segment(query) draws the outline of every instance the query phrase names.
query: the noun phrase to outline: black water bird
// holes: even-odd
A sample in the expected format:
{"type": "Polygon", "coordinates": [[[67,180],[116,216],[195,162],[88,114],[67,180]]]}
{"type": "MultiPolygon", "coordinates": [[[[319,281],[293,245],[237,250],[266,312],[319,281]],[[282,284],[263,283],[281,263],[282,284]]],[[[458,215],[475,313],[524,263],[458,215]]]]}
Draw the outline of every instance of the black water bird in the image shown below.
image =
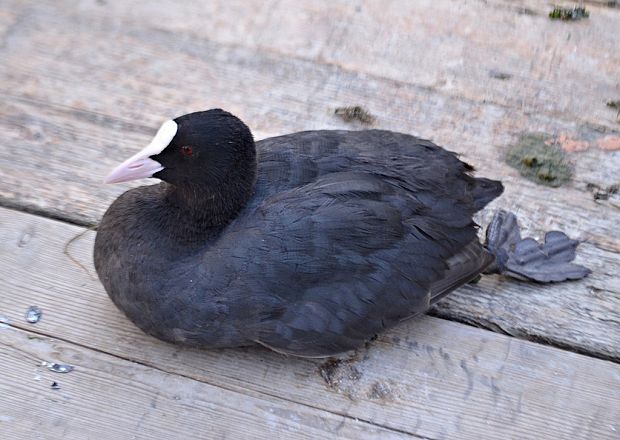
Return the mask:
{"type": "Polygon", "coordinates": [[[164,123],[149,146],[116,168],[106,180],[112,183],[147,177],[162,179],[162,183],[131,189],[120,196],[107,210],[98,228],[94,252],[96,271],[113,302],[144,332],[172,343],[209,348],[261,345],[286,354],[313,357],[334,355],[356,348],[381,331],[424,311],[445,295],[489,269],[522,278],[547,281],[584,277],[588,270],[570,263],[578,243],[555,231],[543,246],[530,239],[522,240],[513,215],[501,211],[488,230],[486,246],[480,243],[472,216],[504,191],[501,182],[471,176],[472,167],[432,142],[401,133],[381,130],[349,131],[305,131],[255,142],[248,127],[231,113],[216,109],[188,114],[164,123]]]}

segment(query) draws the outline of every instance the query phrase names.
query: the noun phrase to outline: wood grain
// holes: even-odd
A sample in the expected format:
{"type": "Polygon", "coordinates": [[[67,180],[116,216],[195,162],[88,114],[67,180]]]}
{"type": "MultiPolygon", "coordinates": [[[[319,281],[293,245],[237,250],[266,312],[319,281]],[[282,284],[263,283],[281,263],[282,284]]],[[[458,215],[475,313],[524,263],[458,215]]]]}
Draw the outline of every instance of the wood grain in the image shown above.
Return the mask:
{"type": "MultiPolygon", "coordinates": [[[[620,365],[431,317],[411,320],[384,335],[351,358],[336,363],[289,358],[261,349],[203,351],[179,348],[147,337],[130,324],[114,307],[93,275],[91,260],[93,231],[73,241],[68,250],[71,256],[85,266],[87,272],[62,253],[68,241],[84,230],[80,227],[19,212],[2,209],[0,220],[0,312],[9,318],[11,325],[137,362],[165,372],[181,375],[231,391],[261,398],[269,396],[371,423],[376,427],[427,438],[493,439],[502,438],[573,439],[615,438],[620,422],[617,389],[620,384],[620,365]],[[29,305],[37,305],[44,311],[41,321],[34,325],[27,324],[22,316],[29,305]]],[[[60,356],[61,360],[71,361],[70,357],[60,356]]]]}
{"type": "Polygon", "coordinates": [[[537,112],[616,127],[615,113],[605,107],[605,102],[617,96],[620,55],[617,50],[616,32],[620,18],[619,10],[591,4],[589,20],[572,23],[549,20],[548,14],[553,6],[553,2],[492,0],[483,2],[468,2],[461,0],[402,2],[397,0],[342,2],[304,0],[267,1],[219,0],[206,3],[179,3],[172,0],[162,0],[154,2],[111,2],[101,5],[88,1],[65,1],[45,8],[48,14],[78,15],[93,22],[111,17],[129,33],[131,28],[145,28],[164,31],[200,41],[205,40],[227,45],[240,46],[334,66],[351,71],[432,89],[445,95],[493,103],[529,113],[537,112]],[[507,74],[510,78],[503,80],[495,78],[492,72],[507,74]]]}
{"type": "Polygon", "coordinates": [[[35,333],[10,328],[0,330],[0,354],[3,360],[3,373],[0,382],[0,431],[11,434],[11,438],[28,439],[161,439],[165,438],[188,439],[242,438],[263,439],[316,439],[320,438],[379,439],[413,438],[408,435],[381,428],[371,424],[262,394],[243,394],[211,385],[175,374],[171,374],[69,343],[41,336],[35,333]],[[51,372],[40,365],[42,361],[65,362],[75,367],[71,373],[61,374],[51,372]],[[54,381],[61,387],[57,391],[50,388],[54,381]]]}

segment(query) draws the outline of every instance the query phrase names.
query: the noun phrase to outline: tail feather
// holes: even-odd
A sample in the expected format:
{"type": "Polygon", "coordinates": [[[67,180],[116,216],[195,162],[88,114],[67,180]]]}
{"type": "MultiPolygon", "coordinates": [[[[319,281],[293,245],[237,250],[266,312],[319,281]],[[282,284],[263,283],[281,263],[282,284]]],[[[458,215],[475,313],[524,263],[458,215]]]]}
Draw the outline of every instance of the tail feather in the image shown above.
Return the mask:
{"type": "Polygon", "coordinates": [[[504,188],[501,182],[485,178],[475,178],[475,181],[473,189],[474,205],[477,210],[481,209],[504,192],[504,188]]]}
{"type": "Polygon", "coordinates": [[[457,288],[475,279],[490,264],[494,261],[493,256],[475,239],[458,253],[452,257],[447,261],[448,269],[441,280],[437,281],[431,285],[430,296],[431,305],[435,303],[457,288]]]}

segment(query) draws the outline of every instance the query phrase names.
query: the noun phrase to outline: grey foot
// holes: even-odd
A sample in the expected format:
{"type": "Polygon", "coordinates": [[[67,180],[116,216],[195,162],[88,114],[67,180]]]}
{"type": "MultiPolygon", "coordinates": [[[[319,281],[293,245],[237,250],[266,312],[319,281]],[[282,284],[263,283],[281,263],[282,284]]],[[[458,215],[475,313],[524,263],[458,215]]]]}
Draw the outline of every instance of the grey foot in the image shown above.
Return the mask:
{"type": "Polygon", "coordinates": [[[486,248],[497,257],[495,261],[484,273],[498,273],[522,280],[529,280],[543,283],[582,279],[592,272],[589,269],[573,263],[579,241],[570,239],[565,233],[558,231],[551,231],[546,233],[542,244],[531,238],[522,239],[515,214],[500,209],[496,214],[487,228],[486,235],[486,248]]]}

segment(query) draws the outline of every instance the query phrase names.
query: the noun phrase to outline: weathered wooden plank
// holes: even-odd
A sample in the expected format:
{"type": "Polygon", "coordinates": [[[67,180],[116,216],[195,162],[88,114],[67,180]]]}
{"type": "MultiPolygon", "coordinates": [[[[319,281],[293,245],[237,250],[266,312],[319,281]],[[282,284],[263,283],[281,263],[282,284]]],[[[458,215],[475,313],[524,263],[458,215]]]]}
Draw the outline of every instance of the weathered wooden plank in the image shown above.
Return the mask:
{"type": "Polygon", "coordinates": [[[411,436],[375,426],[371,424],[262,394],[247,395],[148,367],[72,344],[11,328],[2,328],[0,332],[0,352],[3,362],[3,373],[0,379],[0,430],[13,438],[78,439],[134,439],[163,438],[194,439],[237,438],[268,439],[317,439],[321,438],[380,439],[412,438],[411,436]],[[51,372],[41,365],[41,361],[67,363],[75,367],[71,373],[61,374],[51,372]],[[57,390],[50,388],[54,380],[61,387],[57,390]]]}
{"type": "Polygon", "coordinates": [[[186,376],[237,392],[265,394],[366,421],[393,430],[429,438],[502,438],[571,439],[614,438],[620,422],[620,409],[616,390],[620,383],[620,365],[505,336],[449,321],[429,317],[409,321],[385,334],[351,359],[336,363],[289,358],[261,349],[203,351],[179,348],[147,337],[129,323],[113,306],[94,277],[91,261],[93,233],[89,232],[69,245],[69,253],[89,271],[90,275],[63,254],[64,245],[84,229],[59,222],[5,209],[0,211],[0,312],[8,317],[13,325],[153,366],[161,370],[186,376]],[[25,308],[34,303],[43,309],[41,322],[32,326],[23,320],[25,308]]]}
{"type": "Polygon", "coordinates": [[[171,0],[162,0],[155,2],[111,2],[104,6],[88,1],[57,1],[47,14],[70,14],[74,11],[94,22],[114,15],[119,26],[159,29],[201,40],[248,47],[330,64],[354,71],[431,88],[447,95],[494,103],[524,112],[540,112],[615,127],[615,113],[605,107],[605,102],[617,98],[620,57],[618,53],[616,31],[620,23],[620,10],[592,5],[590,19],[575,23],[551,21],[548,16],[553,3],[534,1],[503,1],[469,2],[461,0],[406,2],[395,0],[352,2],[293,0],[273,2],[219,1],[180,4],[171,0]],[[493,72],[508,75],[507,79],[500,79],[493,72]]]}

